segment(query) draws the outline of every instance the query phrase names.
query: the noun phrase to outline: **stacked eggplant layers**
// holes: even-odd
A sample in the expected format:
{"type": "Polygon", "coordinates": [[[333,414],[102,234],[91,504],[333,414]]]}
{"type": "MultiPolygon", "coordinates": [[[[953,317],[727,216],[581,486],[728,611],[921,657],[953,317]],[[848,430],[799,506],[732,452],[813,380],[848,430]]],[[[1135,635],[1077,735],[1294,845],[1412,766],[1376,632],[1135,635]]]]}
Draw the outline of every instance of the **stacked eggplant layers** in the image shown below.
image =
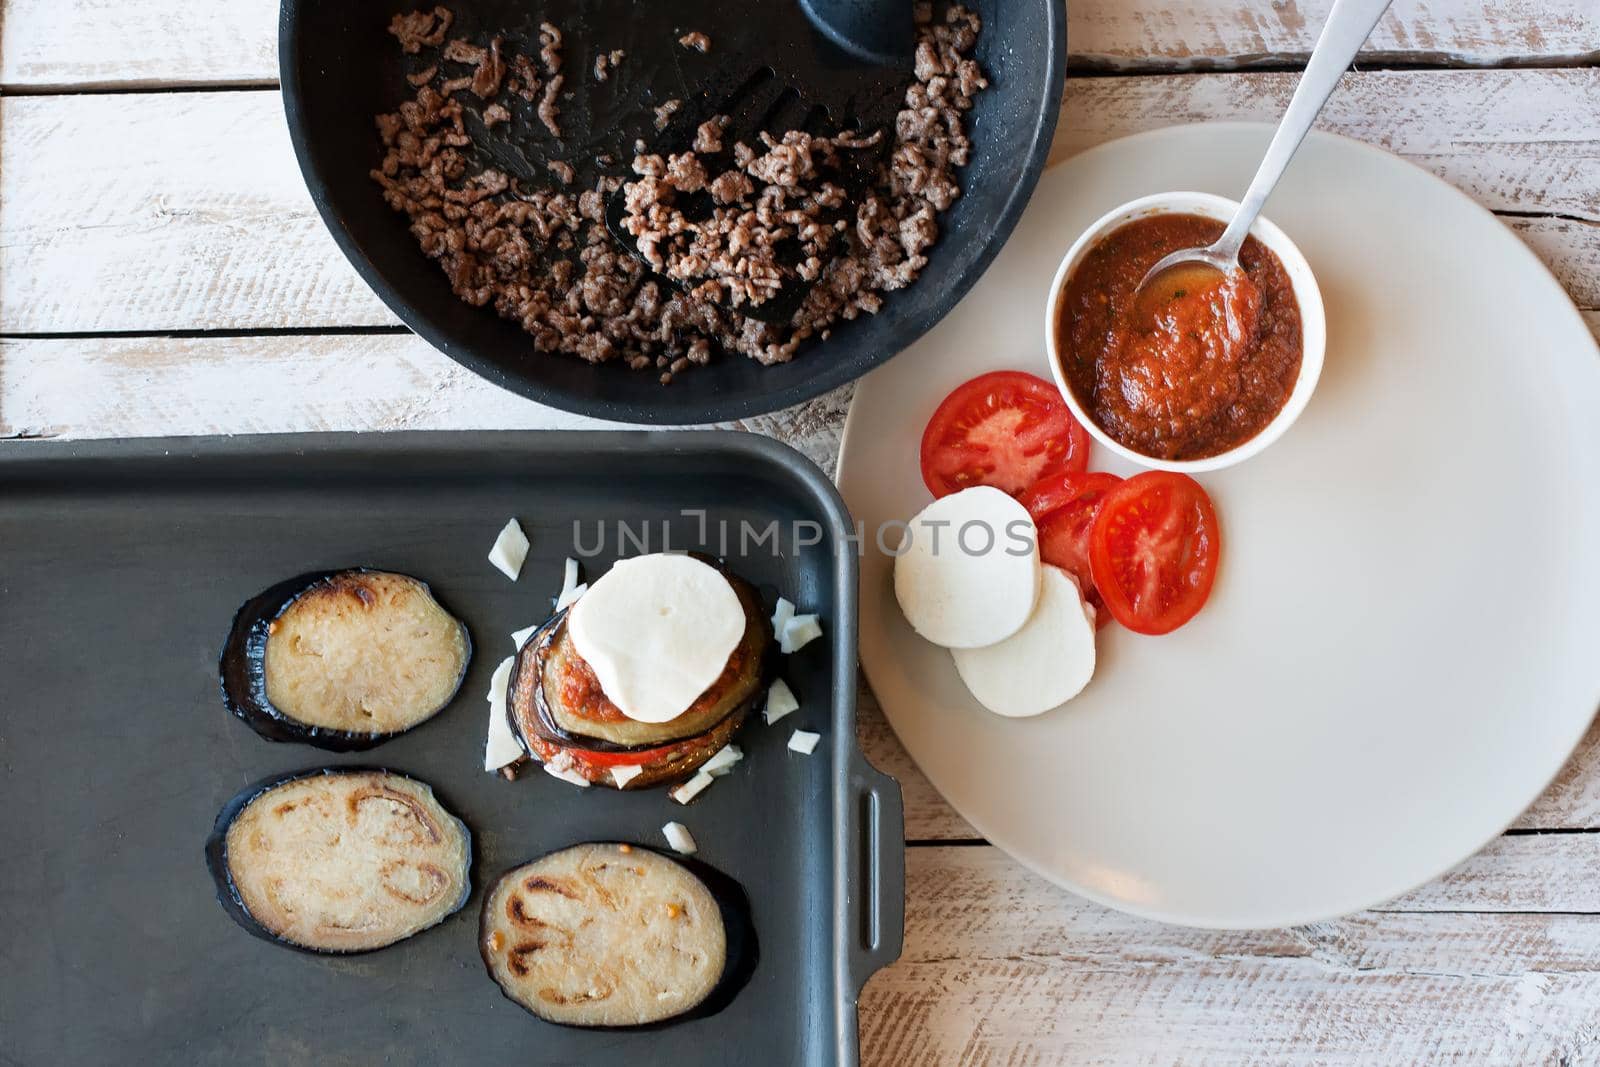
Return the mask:
{"type": "Polygon", "coordinates": [[[775,639],[757,591],[750,584],[719,565],[713,564],[734,590],[745,617],[744,632],[716,680],[680,714],[662,723],[644,722],[627,716],[607,695],[594,670],[576,650],[568,624],[573,607],[557,613],[522,646],[513,667],[506,707],[511,727],[530,757],[557,773],[580,776],[588,782],[633,790],[688,777],[727,743],[765,692],[772,674],[775,639]]]}

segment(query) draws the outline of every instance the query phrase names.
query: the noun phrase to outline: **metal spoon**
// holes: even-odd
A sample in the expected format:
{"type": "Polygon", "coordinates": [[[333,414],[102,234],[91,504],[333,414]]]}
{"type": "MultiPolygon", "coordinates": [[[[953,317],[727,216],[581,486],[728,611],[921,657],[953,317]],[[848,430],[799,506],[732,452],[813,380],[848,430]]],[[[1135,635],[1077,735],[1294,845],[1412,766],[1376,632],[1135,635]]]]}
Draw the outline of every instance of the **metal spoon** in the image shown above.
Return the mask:
{"type": "Polygon", "coordinates": [[[1219,239],[1208,247],[1177,250],[1161,259],[1146,273],[1134,295],[1135,322],[1152,323],[1161,308],[1183,293],[1217,284],[1230,274],[1240,270],[1239,253],[1254,221],[1338,82],[1392,0],[1335,0],[1308,64],[1259,167],[1231,222],[1219,239]]]}

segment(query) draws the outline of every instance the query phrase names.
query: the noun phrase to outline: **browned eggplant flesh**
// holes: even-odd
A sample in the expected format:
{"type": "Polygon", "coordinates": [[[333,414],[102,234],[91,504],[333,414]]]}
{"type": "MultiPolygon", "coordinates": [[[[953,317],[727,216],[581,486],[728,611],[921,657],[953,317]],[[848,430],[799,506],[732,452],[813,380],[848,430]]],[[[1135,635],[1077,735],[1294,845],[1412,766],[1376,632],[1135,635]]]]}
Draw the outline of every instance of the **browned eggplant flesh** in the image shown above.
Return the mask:
{"type": "Polygon", "coordinates": [[[327,769],[293,775],[253,786],[224,807],[206,851],[222,905],[235,920],[256,936],[313,952],[350,954],[385,947],[437,924],[464,905],[470,891],[471,838],[466,826],[441,804],[427,784],[389,770],[327,769]]]}
{"type": "Polygon", "coordinates": [[[247,602],[237,614],[221,660],[222,687],[227,707],[267,739],[300,742],[340,751],[370,747],[427,721],[449,704],[463,680],[472,650],[466,627],[441,606],[424,582],[406,575],[368,568],[305,575],[280,584],[247,602]]]}
{"type": "Polygon", "coordinates": [[[642,847],[613,843],[589,843],[560,850],[509,871],[485,895],[480,928],[480,950],[489,973],[508,998],[547,1021],[579,1027],[629,1027],[659,1022],[696,1009],[715,991],[727,968],[729,940],[719,902],[705,883],[684,865],[642,847]]]}

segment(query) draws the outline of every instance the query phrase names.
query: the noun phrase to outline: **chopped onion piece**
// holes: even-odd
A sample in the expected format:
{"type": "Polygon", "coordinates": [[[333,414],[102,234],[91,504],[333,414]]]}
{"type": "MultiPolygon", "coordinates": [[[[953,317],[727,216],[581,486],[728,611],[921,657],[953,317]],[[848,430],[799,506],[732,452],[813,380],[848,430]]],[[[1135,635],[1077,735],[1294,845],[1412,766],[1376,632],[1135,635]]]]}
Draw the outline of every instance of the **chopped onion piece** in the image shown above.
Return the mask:
{"type": "Polygon", "coordinates": [[[555,610],[559,612],[569,607],[583,596],[587,591],[587,583],[577,585],[571,592],[564,592],[557,600],[555,610]]]}
{"type": "Polygon", "coordinates": [[[611,768],[610,772],[614,785],[620,789],[643,772],[643,767],[639,765],[619,765],[611,768]]]}
{"type": "Polygon", "coordinates": [[[587,788],[591,783],[581,773],[569,767],[558,768],[549,763],[542,764],[545,771],[553,777],[577,786],[587,788]]]}
{"type": "Polygon", "coordinates": [[[820,739],[820,734],[801,730],[795,730],[789,739],[787,747],[792,751],[807,755],[813,753],[820,739]]]}
{"type": "Polygon", "coordinates": [[[784,654],[792,654],[822,635],[822,630],[817,615],[813,614],[795,615],[779,633],[780,651],[784,654]]]}
{"type": "Polygon", "coordinates": [[[538,631],[541,625],[537,623],[515,632],[511,635],[515,648],[520,651],[522,647],[533,634],[538,631]]]}
{"type": "Polygon", "coordinates": [[[669,791],[669,795],[674,801],[686,805],[715,780],[713,776],[702,770],[680,785],[669,791]]]}
{"type": "Polygon", "coordinates": [[[555,601],[554,610],[558,612],[569,606],[579,598],[587,589],[587,584],[579,584],[579,565],[576,559],[569,557],[565,560],[563,576],[563,585],[555,601]]]}
{"type": "Polygon", "coordinates": [[[488,556],[489,561],[512,581],[516,580],[528,554],[530,543],[517,520],[512,517],[502,529],[496,539],[488,556]]]}
{"type": "Polygon", "coordinates": [[[730,773],[734,765],[743,759],[743,753],[738,747],[730,744],[726,745],[710,758],[701,768],[702,772],[718,776],[730,773]]]}
{"type": "Polygon", "coordinates": [[[790,621],[795,616],[795,605],[783,597],[779,597],[772,619],[773,633],[781,638],[790,621]]]}
{"type": "Polygon", "coordinates": [[[764,715],[765,721],[769,726],[799,708],[799,702],[786,682],[781,678],[774,681],[769,689],[764,715]]]}
{"type": "Polygon", "coordinates": [[[493,772],[520,759],[524,754],[520,743],[512,732],[507,715],[507,693],[514,657],[508,657],[499,664],[493,673],[488,691],[489,719],[484,762],[484,771],[493,772]]]}
{"type": "Polygon", "coordinates": [[[679,822],[673,821],[665,824],[662,828],[663,833],[670,846],[677,852],[684,855],[694,855],[697,850],[696,842],[686,827],[679,822]]]}

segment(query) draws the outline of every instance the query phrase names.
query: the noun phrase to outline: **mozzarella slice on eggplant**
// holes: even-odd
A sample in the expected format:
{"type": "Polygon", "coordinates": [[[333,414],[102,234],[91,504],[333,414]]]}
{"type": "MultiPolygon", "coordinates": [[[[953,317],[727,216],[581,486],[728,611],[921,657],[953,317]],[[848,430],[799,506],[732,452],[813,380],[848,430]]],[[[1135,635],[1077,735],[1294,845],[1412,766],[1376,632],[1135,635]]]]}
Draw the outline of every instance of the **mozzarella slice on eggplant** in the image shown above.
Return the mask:
{"type": "Polygon", "coordinates": [[[935,500],[910,522],[894,567],[894,589],[903,613],[916,632],[932,643],[951,648],[977,648],[1001,642],[1021,629],[1033,612],[1041,579],[1035,527],[1026,509],[1009,495],[991,487],[977,486],[935,500]]]}
{"type": "Polygon", "coordinates": [[[1009,638],[991,646],[951,650],[957,670],[973,696],[988,709],[1007,718],[1035,716],[1059,706],[1077,695],[1091,679],[1096,663],[1094,610],[1085,602],[1073,577],[1058,567],[1044,564],[1041,589],[1037,605],[1023,627],[1009,638]]]}
{"type": "Polygon", "coordinates": [[[575,648],[599,680],[603,692],[624,715],[638,722],[663,723],[679,716],[720,677],[745,632],[746,618],[741,601],[727,578],[714,567],[691,556],[660,553],[619,561],[570,608],[567,625],[575,648]]]}

